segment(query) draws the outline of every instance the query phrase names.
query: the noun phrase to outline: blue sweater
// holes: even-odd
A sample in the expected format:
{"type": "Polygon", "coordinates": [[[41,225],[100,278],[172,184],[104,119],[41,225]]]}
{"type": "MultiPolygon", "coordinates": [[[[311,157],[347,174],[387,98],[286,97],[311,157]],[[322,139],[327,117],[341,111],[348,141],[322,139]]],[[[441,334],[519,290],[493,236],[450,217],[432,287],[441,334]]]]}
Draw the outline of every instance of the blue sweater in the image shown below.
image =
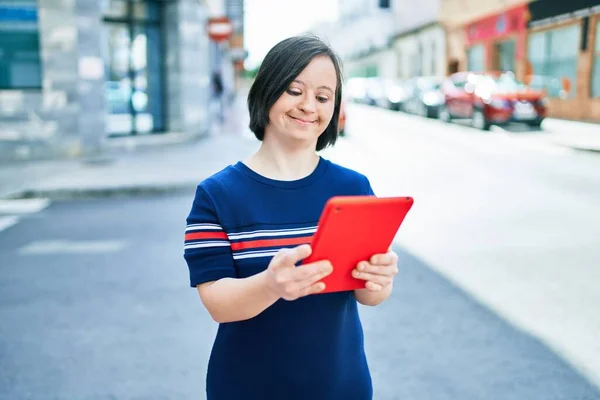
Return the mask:
{"type": "MultiPolygon", "coordinates": [[[[352,291],[307,296],[294,301],[280,300],[254,318],[244,321],[220,324],[209,361],[206,386],[208,400],[335,400],[372,399],[372,385],[364,350],[363,334],[356,301],[352,291]]],[[[316,169],[307,177],[293,181],[278,181],[261,176],[240,162],[228,167],[199,184],[187,222],[184,256],[189,267],[191,287],[226,277],[245,278],[264,271],[275,253],[282,248],[290,248],[310,241],[326,201],[334,195],[373,195],[368,179],[364,176],[321,158],[316,169]]]]}

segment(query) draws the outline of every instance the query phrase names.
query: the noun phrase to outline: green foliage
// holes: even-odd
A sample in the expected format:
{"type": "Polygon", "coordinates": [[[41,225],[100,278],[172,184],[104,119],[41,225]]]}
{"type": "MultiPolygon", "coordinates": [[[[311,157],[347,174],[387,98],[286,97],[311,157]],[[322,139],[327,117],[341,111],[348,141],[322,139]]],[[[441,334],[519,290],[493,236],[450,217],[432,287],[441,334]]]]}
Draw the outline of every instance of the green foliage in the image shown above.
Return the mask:
{"type": "Polygon", "coordinates": [[[250,69],[244,68],[242,75],[245,78],[250,79],[254,79],[256,76],[258,72],[259,67],[257,67],[250,69]]]}

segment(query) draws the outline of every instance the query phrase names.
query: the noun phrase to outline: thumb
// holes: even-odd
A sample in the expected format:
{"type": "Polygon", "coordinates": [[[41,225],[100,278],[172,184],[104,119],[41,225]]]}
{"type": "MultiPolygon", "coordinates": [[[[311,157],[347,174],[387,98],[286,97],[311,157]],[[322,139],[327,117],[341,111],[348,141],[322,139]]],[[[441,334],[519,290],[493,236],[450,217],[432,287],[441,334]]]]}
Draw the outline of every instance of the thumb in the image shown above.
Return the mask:
{"type": "Polygon", "coordinates": [[[310,245],[308,244],[302,244],[292,249],[294,259],[293,262],[294,264],[308,257],[312,254],[312,249],[310,245]]]}
{"type": "Polygon", "coordinates": [[[304,244],[291,249],[284,249],[278,252],[274,258],[275,264],[276,267],[280,267],[293,266],[298,262],[304,259],[309,256],[312,252],[310,245],[304,244]]]}

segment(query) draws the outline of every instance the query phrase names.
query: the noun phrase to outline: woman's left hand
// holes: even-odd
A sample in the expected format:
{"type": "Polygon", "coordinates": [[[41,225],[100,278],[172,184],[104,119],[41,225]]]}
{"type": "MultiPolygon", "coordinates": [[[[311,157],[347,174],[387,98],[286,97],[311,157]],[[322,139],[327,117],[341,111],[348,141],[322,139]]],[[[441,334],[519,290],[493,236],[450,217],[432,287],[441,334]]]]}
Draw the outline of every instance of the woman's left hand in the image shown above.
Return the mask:
{"type": "Polygon", "coordinates": [[[353,277],[366,281],[365,288],[372,292],[379,292],[391,285],[395,276],[398,272],[398,255],[392,251],[388,251],[387,253],[374,255],[369,261],[363,261],[359,262],[356,268],[352,272],[353,277]]]}

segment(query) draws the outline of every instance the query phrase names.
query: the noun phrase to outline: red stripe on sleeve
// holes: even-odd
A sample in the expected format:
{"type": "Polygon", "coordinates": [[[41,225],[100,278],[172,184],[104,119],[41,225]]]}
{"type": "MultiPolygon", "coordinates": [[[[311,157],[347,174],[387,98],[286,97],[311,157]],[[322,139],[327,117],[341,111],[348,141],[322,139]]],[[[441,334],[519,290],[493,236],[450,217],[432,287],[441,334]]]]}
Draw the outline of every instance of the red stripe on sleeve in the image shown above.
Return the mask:
{"type": "Polygon", "coordinates": [[[241,250],[264,247],[280,247],[294,245],[307,244],[311,243],[312,235],[311,236],[299,237],[294,238],[276,239],[259,240],[239,242],[235,243],[231,243],[231,249],[234,251],[241,250]]]}
{"type": "Polygon", "coordinates": [[[193,232],[195,233],[191,233],[185,234],[185,241],[203,239],[223,239],[228,240],[226,233],[222,232],[193,232]]]}

